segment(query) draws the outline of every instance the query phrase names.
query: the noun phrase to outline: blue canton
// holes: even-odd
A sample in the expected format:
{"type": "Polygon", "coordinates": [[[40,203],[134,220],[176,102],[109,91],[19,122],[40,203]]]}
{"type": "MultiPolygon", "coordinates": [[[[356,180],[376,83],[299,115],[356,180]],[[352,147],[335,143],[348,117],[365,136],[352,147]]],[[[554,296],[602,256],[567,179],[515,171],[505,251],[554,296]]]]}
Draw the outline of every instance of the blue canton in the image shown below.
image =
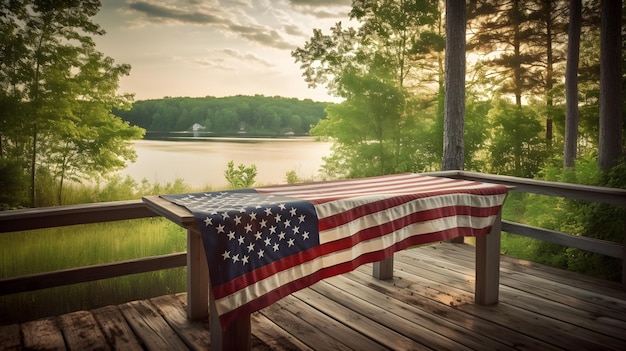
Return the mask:
{"type": "Polygon", "coordinates": [[[165,199],[185,207],[194,214],[202,236],[209,266],[218,268],[210,270],[211,280],[214,287],[273,262],[319,245],[319,237],[316,211],[311,203],[295,198],[269,194],[260,194],[251,189],[230,191],[174,195],[162,195],[165,199]]]}

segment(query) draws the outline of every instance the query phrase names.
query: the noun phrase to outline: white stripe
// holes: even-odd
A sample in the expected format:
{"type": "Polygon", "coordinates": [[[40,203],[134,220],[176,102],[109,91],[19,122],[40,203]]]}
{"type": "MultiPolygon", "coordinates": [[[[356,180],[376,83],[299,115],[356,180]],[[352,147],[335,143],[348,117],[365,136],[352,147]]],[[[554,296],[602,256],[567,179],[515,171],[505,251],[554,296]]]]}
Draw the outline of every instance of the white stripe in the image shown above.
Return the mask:
{"type": "Polygon", "coordinates": [[[470,196],[455,196],[451,195],[444,197],[438,197],[429,201],[424,201],[421,199],[397,206],[361,217],[340,226],[331,228],[320,232],[319,235],[320,244],[322,244],[345,238],[366,229],[382,225],[413,213],[421,211],[425,209],[435,209],[456,204],[477,207],[490,207],[499,205],[504,197],[493,197],[476,199],[470,196]]]}
{"type": "Polygon", "coordinates": [[[364,254],[385,249],[409,237],[457,228],[470,226],[475,229],[480,229],[493,225],[496,216],[485,217],[453,216],[413,224],[386,235],[358,243],[354,246],[344,250],[333,252],[275,274],[265,279],[259,281],[216,301],[218,314],[222,315],[262,296],[284,285],[296,280],[310,275],[324,268],[350,261],[364,254]]]}
{"type": "MultiPolygon", "coordinates": [[[[436,208],[430,205],[438,202],[443,205],[437,207],[458,205],[480,207],[487,207],[498,206],[502,204],[506,195],[504,194],[478,196],[473,194],[457,193],[424,198],[419,198],[407,203],[397,206],[409,206],[413,212],[436,208]],[[463,201],[457,203],[456,200],[463,201]]],[[[357,197],[337,200],[315,205],[315,209],[319,219],[322,219],[343,212],[348,212],[355,208],[371,202],[395,197],[398,195],[381,195],[377,196],[371,196],[357,197]]],[[[393,210],[391,208],[386,210],[393,210]]]]}
{"type": "Polygon", "coordinates": [[[336,189],[325,189],[325,191],[295,192],[286,193],[282,192],[276,192],[275,194],[294,197],[305,200],[313,201],[318,200],[322,200],[330,198],[342,198],[356,196],[387,194],[399,195],[421,193],[428,193],[440,191],[458,190],[472,190],[491,187],[494,185],[481,183],[460,182],[454,181],[455,182],[420,184],[406,183],[395,186],[390,186],[387,184],[382,184],[378,187],[351,189],[350,188],[341,190],[336,189]],[[407,185],[413,185],[408,188],[407,185]]]}
{"type": "Polygon", "coordinates": [[[363,185],[380,183],[402,181],[415,181],[421,179],[446,179],[437,177],[423,176],[415,174],[396,174],[398,175],[383,176],[379,177],[365,178],[346,180],[339,180],[319,182],[295,184],[291,186],[264,187],[258,188],[259,190],[277,192],[281,192],[298,191],[302,189],[321,189],[339,186],[345,187],[352,186],[363,186],[363,185]]]}
{"type": "MultiPolygon", "coordinates": [[[[270,189],[264,188],[259,188],[260,191],[266,191],[287,196],[299,197],[301,196],[306,197],[310,194],[327,194],[330,196],[334,196],[338,194],[346,194],[359,193],[364,194],[372,192],[389,191],[396,189],[402,191],[402,188],[418,191],[421,189],[427,189],[447,184],[458,186],[462,184],[471,184],[471,182],[460,180],[455,180],[446,178],[420,177],[419,178],[399,179],[391,179],[377,182],[359,183],[351,182],[337,183],[327,186],[308,187],[310,186],[291,187],[291,189],[277,188],[270,189]]],[[[412,190],[403,190],[406,191],[414,191],[412,190]]]]}

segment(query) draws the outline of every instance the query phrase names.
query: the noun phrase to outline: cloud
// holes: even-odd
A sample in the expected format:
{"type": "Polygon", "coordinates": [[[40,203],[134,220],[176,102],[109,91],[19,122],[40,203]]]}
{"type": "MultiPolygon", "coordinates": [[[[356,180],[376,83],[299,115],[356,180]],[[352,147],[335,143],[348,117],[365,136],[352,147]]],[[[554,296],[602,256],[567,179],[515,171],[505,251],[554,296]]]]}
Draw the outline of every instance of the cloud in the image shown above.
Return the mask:
{"type": "Polygon", "coordinates": [[[216,69],[226,71],[238,71],[245,67],[252,68],[256,68],[261,67],[265,70],[269,69],[276,68],[275,64],[260,57],[252,53],[243,53],[235,49],[227,48],[228,49],[211,50],[206,57],[199,57],[188,59],[181,57],[174,58],[183,61],[187,60],[203,67],[216,69]]]}
{"type": "Polygon", "coordinates": [[[274,64],[263,59],[251,53],[244,54],[237,50],[233,49],[223,49],[219,51],[219,52],[229,57],[242,61],[249,63],[255,64],[259,64],[266,67],[274,67],[274,64]]]}
{"type": "Polygon", "coordinates": [[[233,24],[229,26],[230,31],[248,40],[262,45],[279,49],[292,50],[297,46],[291,43],[290,43],[283,38],[279,32],[273,29],[257,26],[245,26],[233,24]]]}
{"type": "Polygon", "coordinates": [[[286,34],[293,36],[306,36],[306,32],[305,34],[297,25],[291,24],[286,24],[288,25],[284,25],[283,28],[286,34]]]}
{"type": "Polygon", "coordinates": [[[297,6],[302,6],[317,7],[321,6],[328,7],[347,6],[351,6],[353,0],[289,0],[290,3],[297,6]]]}
{"type": "Polygon", "coordinates": [[[185,9],[180,9],[175,7],[143,1],[129,2],[129,8],[138,12],[146,16],[146,19],[153,20],[150,22],[155,22],[183,23],[202,24],[206,25],[215,24],[224,24],[228,21],[224,18],[210,13],[185,9]]]}
{"type": "Polygon", "coordinates": [[[246,15],[243,9],[250,8],[250,3],[239,0],[218,2],[214,1],[205,2],[197,1],[189,1],[183,5],[174,2],[174,5],[145,0],[146,1],[133,1],[128,4],[128,8],[140,14],[134,25],[150,24],[155,25],[195,25],[212,27],[233,36],[245,39],[259,45],[285,50],[291,50],[296,46],[285,39],[278,29],[257,23],[254,18],[246,15]]]}
{"type": "Polygon", "coordinates": [[[343,18],[347,17],[351,6],[352,0],[288,0],[291,5],[292,5],[293,9],[303,14],[309,15],[319,19],[339,18],[343,18]]]}

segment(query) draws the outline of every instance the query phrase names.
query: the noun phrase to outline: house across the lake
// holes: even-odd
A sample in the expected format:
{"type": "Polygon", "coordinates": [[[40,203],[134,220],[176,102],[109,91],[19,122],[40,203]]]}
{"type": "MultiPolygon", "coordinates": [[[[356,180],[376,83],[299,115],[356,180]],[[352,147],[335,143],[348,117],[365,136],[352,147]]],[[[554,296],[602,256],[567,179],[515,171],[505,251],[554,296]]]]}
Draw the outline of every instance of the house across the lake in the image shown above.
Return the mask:
{"type": "Polygon", "coordinates": [[[192,129],[194,132],[202,130],[205,130],[206,128],[206,127],[201,125],[198,123],[194,123],[192,127],[192,129]]]}

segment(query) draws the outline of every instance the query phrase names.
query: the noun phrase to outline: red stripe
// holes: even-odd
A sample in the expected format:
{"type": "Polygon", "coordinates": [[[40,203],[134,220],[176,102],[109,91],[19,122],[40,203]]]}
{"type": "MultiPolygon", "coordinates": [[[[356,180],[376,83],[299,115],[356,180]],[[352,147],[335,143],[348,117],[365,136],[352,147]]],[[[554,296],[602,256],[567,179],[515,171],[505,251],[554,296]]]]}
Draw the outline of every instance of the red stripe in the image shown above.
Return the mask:
{"type": "MultiPolygon", "coordinates": [[[[497,214],[499,207],[480,209],[465,206],[459,207],[451,206],[408,214],[409,215],[375,226],[364,229],[344,238],[330,242],[320,246],[322,249],[321,255],[325,255],[333,252],[347,249],[363,242],[387,235],[413,224],[434,220],[467,215],[471,216],[477,210],[480,215],[475,217],[484,217],[497,214]]],[[[414,237],[422,237],[429,234],[421,234],[414,237]]],[[[480,231],[481,227],[474,230],[480,231]]]]}
{"type": "Polygon", "coordinates": [[[307,287],[323,279],[349,272],[364,264],[380,261],[390,257],[396,251],[402,250],[408,247],[438,241],[448,240],[459,236],[482,235],[489,233],[491,228],[485,228],[478,230],[471,228],[461,227],[407,238],[386,249],[361,255],[353,260],[336,265],[324,268],[310,275],[288,283],[254,300],[220,316],[221,325],[224,329],[234,321],[251,313],[268,306],[286,296],[292,293],[307,287]]]}
{"type": "MultiPolygon", "coordinates": [[[[405,195],[399,196],[365,204],[355,207],[349,210],[319,219],[318,225],[320,232],[326,230],[348,223],[362,217],[385,210],[389,210],[396,206],[402,205],[420,198],[419,194],[405,195]]],[[[486,217],[497,213],[500,206],[482,208],[469,206],[451,206],[459,209],[464,208],[459,214],[469,214],[473,216],[486,217]],[[467,211],[468,208],[472,210],[467,211]]],[[[425,215],[430,212],[439,210],[436,208],[434,209],[414,212],[415,215],[421,213],[425,215]]],[[[424,218],[434,218],[417,216],[414,221],[424,221],[424,218]]]]}
{"type": "MultiPolygon", "coordinates": [[[[342,239],[327,243],[273,262],[236,278],[221,285],[212,287],[216,299],[222,298],[248,286],[284,270],[297,266],[321,256],[352,247],[361,242],[384,236],[412,224],[435,219],[451,217],[459,215],[467,215],[481,217],[497,214],[499,207],[481,208],[476,208],[468,206],[451,206],[412,213],[389,222],[354,233],[342,239]]],[[[430,234],[422,234],[415,237],[424,237],[430,234]]]]}
{"type": "Polygon", "coordinates": [[[287,269],[297,266],[321,256],[321,246],[318,245],[310,249],[300,252],[275,261],[236,278],[221,285],[211,287],[212,288],[216,299],[220,299],[257,282],[287,269]]]}
{"type": "MultiPolygon", "coordinates": [[[[395,193],[394,189],[400,189],[404,188],[408,190],[407,192],[417,192],[427,190],[423,187],[429,187],[433,183],[438,184],[442,189],[451,185],[455,187],[476,185],[481,183],[443,178],[438,178],[416,175],[412,177],[407,177],[408,174],[400,176],[385,176],[377,177],[375,182],[370,181],[373,178],[362,178],[360,184],[358,180],[344,180],[313,183],[308,183],[299,187],[293,185],[277,186],[265,188],[256,188],[261,193],[274,193],[303,198],[319,196],[326,194],[329,196],[339,193],[341,198],[349,196],[354,196],[372,193],[373,189],[379,188],[383,187],[385,192],[395,193]]],[[[383,192],[383,189],[374,191],[375,192],[383,192]]]]}
{"type": "MultiPolygon", "coordinates": [[[[454,193],[465,193],[479,195],[489,195],[506,193],[506,187],[498,185],[486,188],[470,188],[484,183],[456,180],[450,179],[449,182],[440,183],[434,186],[431,184],[421,184],[414,179],[406,179],[400,184],[389,185],[383,182],[379,183],[371,183],[360,185],[349,185],[345,187],[334,185],[327,188],[305,189],[282,191],[277,186],[270,189],[257,188],[257,191],[264,193],[272,193],[287,196],[291,196],[310,201],[315,204],[321,204],[326,202],[365,195],[382,194],[398,195],[413,194],[422,198],[454,193]],[[377,190],[381,186],[386,188],[377,190]]],[[[420,177],[426,180],[440,180],[440,178],[420,177]]]]}

